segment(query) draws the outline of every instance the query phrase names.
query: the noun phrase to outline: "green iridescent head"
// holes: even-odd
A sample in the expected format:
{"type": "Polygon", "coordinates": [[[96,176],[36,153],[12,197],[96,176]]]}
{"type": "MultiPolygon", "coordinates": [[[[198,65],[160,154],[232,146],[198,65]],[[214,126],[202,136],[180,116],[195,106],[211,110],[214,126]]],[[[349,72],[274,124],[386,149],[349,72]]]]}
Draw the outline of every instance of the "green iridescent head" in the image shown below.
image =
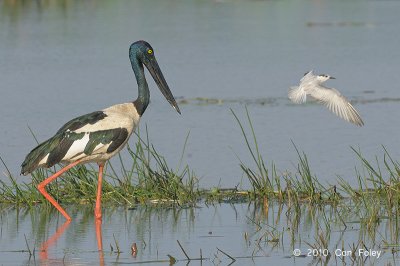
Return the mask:
{"type": "Polygon", "coordinates": [[[166,99],[179,114],[181,113],[173,95],[172,94],[158,64],[154,54],[154,50],[148,42],[142,40],[132,43],[129,50],[129,55],[133,69],[140,63],[146,66],[151,75],[166,99]]]}

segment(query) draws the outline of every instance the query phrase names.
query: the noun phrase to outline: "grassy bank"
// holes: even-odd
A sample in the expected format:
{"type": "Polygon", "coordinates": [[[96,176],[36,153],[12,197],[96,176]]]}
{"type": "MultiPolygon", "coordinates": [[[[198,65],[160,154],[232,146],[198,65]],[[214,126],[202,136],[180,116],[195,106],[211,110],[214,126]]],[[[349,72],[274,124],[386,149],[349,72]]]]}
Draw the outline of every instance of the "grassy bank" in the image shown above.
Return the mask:
{"type": "MultiPolygon", "coordinates": [[[[233,110],[233,117],[242,133],[243,141],[250,157],[252,166],[247,165],[239,159],[238,174],[244,175],[249,181],[250,189],[234,188],[220,188],[204,189],[196,174],[183,161],[188,135],[183,144],[181,159],[177,166],[171,166],[151,143],[148,131],[138,132],[136,145],[126,147],[130,158],[122,160],[119,156],[118,170],[111,164],[107,164],[103,187],[102,203],[107,207],[107,217],[112,217],[114,212],[122,207],[135,210],[127,213],[140,217],[161,211],[173,215],[172,221],[177,221],[180,215],[194,219],[195,208],[187,208],[223,202],[231,203],[244,202],[248,205],[247,223],[253,225],[244,233],[243,238],[251,255],[243,257],[229,254],[229,259],[251,259],[268,256],[266,250],[280,249],[287,253],[287,247],[292,251],[300,246],[304,252],[308,248],[314,250],[328,252],[313,257],[314,264],[343,263],[347,262],[363,265],[365,258],[360,256],[339,259],[332,252],[337,249],[351,250],[354,255],[359,248],[380,250],[395,257],[400,250],[400,165],[383,146],[383,158],[377,158],[372,162],[367,160],[359,150],[352,148],[354,155],[361,163],[361,168],[354,171],[358,185],[352,186],[339,176],[334,185],[323,185],[314,174],[306,154],[293,144],[298,159],[296,172],[280,174],[275,164],[264,159],[260,150],[250,114],[246,108],[246,116],[242,122],[233,110]],[[168,211],[171,206],[175,207],[172,213],[168,211]]],[[[6,183],[0,180],[0,216],[15,208],[25,216],[30,213],[34,222],[44,230],[51,221],[57,221],[57,210],[50,205],[37,190],[37,185],[60,168],[40,169],[32,173],[32,183],[18,183],[1,159],[10,181],[6,183]],[[30,211],[40,205],[40,212],[30,211]]],[[[84,221],[91,224],[97,186],[97,166],[81,165],[72,169],[48,186],[47,190],[66,208],[68,204],[78,206],[77,210],[85,217],[84,221]]],[[[199,259],[192,254],[185,254],[186,259],[172,258],[177,261],[187,261],[199,259]]],[[[215,257],[227,258],[224,252],[218,249],[215,257]]],[[[213,258],[199,256],[206,261],[213,258]]],[[[125,248],[125,252],[129,252],[130,246],[125,248]]],[[[179,244],[180,249],[184,252],[184,248],[179,244]]],[[[307,255],[301,254],[300,260],[307,255]]],[[[114,245],[112,241],[111,253],[114,245]]]]}
{"type": "MultiPolygon", "coordinates": [[[[199,199],[201,192],[198,186],[198,180],[187,164],[182,167],[172,168],[168,165],[164,157],[158,153],[154,146],[150,143],[147,128],[144,137],[137,133],[138,141],[134,147],[127,146],[128,153],[131,157],[131,165],[126,165],[119,154],[120,173],[108,162],[104,175],[102,200],[105,204],[132,205],[148,202],[159,203],[177,203],[187,204],[194,203],[199,199]]],[[[81,204],[94,203],[97,187],[97,165],[78,165],[67,172],[46,187],[47,191],[62,203],[81,204]]],[[[39,203],[46,202],[37,189],[37,185],[58,170],[60,166],[49,169],[38,169],[32,173],[32,182],[19,184],[4,163],[11,186],[0,180],[0,203],[31,206],[39,203]]],[[[181,159],[182,159],[188,136],[185,141],[181,159]]]]}
{"type": "MultiPolygon", "coordinates": [[[[379,163],[379,158],[373,163],[366,160],[360,151],[352,148],[355,154],[362,163],[362,169],[355,171],[359,186],[353,187],[339,176],[335,185],[323,185],[312,172],[306,153],[302,152],[293,144],[298,157],[297,172],[278,175],[277,168],[273,163],[265,161],[261,154],[250,115],[246,108],[246,121],[241,121],[233,110],[233,116],[241,130],[245,145],[254,163],[253,169],[239,160],[240,168],[249,181],[252,189],[244,190],[240,188],[228,189],[223,188],[203,189],[196,174],[192,171],[188,165],[181,165],[189,134],[184,142],[179,166],[171,167],[166,160],[151,143],[147,127],[144,134],[137,133],[138,141],[133,147],[128,146],[127,151],[131,158],[123,161],[119,156],[121,171],[117,171],[112,164],[108,163],[103,186],[103,195],[102,200],[104,204],[133,206],[137,204],[160,204],[188,206],[195,206],[200,200],[209,203],[224,201],[231,202],[256,201],[267,202],[273,200],[285,204],[290,208],[299,209],[301,204],[345,206],[353,206],[355,212],[359,212],[360,217],[364,217],[368,227],[372,228],[382,217],[387,217],[399,214],[400,190],[400,166],[384,148],[383,162],[379,163]],[[130,164],[126,165],[127,160],[130,164]]],[[[94,204],[97,186],[97,167],[81,165],[72,169],[47,187],[48,192],[63,204],[94,204]]],[[[18,184],[3,161],[4,167],[10,180],[9,185],[0,180],[0,203],[5,204],[31,206],[43,203],[48,204],[36,188],[38,184],[56,171],[59,167],[51,169],[38,169],[32,175],[32,182],[18,184]]]]}

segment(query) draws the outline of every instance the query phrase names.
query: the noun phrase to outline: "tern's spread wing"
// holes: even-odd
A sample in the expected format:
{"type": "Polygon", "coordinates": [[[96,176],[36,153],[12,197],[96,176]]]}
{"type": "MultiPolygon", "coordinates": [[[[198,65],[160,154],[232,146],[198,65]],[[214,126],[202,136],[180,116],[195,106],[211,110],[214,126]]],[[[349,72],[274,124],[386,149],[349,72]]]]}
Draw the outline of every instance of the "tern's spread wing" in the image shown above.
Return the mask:
{"type": "Polygon", "coordinates": [[[313,80],[317,77],[316,76],[313,71],[313,70],[308,71],[310,72],[305,73],[303,77],[300,80],[301,83],[306,82],[308,82],[313,80]]]}
{"type": "Polygon", "coordinates": [[[317,77],[313,72],[313,70],[310,71],[306,73],[305,73],[303,77],[301,78],[299,86],[296,86],[290,87],[288,94],[289,99],[293,102],[299,104],[303,103],[306,101],[306,97],[309,93],[310,89],[314,89],[314,87],[318,85],[317,82],[318,82],[317,77]]]}
{"type": "Polygon", "coordinates": [[[359,126],[365,125],[364,124],[359,114],[356,110],[346,98],[342,95],[336,89],[319,86],[310,92],[311,96],[325,105],[334,113],[345,120],[359,126]]]}
{"type": "Polygon", "coordinates": [[[291,101],[297,104],[305,103],[307,94],[305,91],[303,87],[299,86],[294,86],[292,87],[291,87],[288,93],[288,96],[291,101]]]}

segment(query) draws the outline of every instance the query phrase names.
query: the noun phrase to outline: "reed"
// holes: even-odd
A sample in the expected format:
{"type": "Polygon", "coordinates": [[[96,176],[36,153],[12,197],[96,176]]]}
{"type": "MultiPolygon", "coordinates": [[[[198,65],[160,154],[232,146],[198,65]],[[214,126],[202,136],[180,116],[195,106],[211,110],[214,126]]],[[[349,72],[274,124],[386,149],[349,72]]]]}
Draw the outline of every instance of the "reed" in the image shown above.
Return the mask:
{"type": "MultiPolygon", "coordinates": [[[[248,179],[251,186],[251,197],[254,199],[266,196],[267,197],[289,202],[296,205],[296,201],[307,201],[317,203],[325,202],[328,203],[336,202],[341,199],[334,186],[326,187],[319,182],[316,176],[312,174],[311,168],[308,161],[307,156],[304,152],[300,152],[294,142],[292,142],[298,156],[298,161],[297,171],[294,175],[288,174],[280,177],[277,172],[277,168],[273,161],[271,161],[271,167],[268,168],[260,150],[252,121],[248,110],[246,106],[246,118],[249,130],[249,134],[245,129],[245,125],[238,117],[235,112],[231,109],[233,115],[241,130],[246,146],[255,165],[255,170],[246,165],[239,159],[241,168],[244,174],[248,179]]],[[[285,173],[289,173],[287,170],[285,173]]]]}
{"type": "MultiPolygon", "coordinates": [[[[122,174],[118,174],[114,166],[109,161],[104,176],[102,200],[104,204],[112,204],[133,206],[138,203],[177,204],[194,204],[199,198],[198,180],[193,171],[186,164],[181,170],[179,166],[175,169],[171,168],[164,157],[158,153],[154,146],[150,144],[148,131],[146,126],[145,140],[137,133],[138,140],[133,147],[127,146],[128,153],[131,157],[131,165],[126,166],[120,155],[118,157],[120,162],[122,174]]],[[[50,184],[46,188],[48,192],[62,203],[81,204],[94,203],[97,189],[97,171],[91,165],[78,165],[50,184]]],[[[0,159],[7,171],[10,185],[0,179],[0,203],[5,203],[19,205],[32,206],[38,203],[46,202],[37,189],[37,185],[55,172],[60,166],[49,169],[38,169],[32,173],[32,183],[17,183],[15,178],[8,169],[1,157],[0,159]]],[[[182,161],[189,134],[187,135],[181,157],[182,161]]]]}
{"type": "Polygon", "coordinates": [[[247,107],[246,108],[246,116],[247,120],[250,130],[251,135],[246,133],[245,126],[240,120],[234,111],[231,109],[233,115],[240,128],[247,148],[256,167],[256,169],[254,170],[247,166],[240,159],[240,166],[245,175],[248,179],[252,187],[253,197],[260,196],[268,196],[274,194],[281,195],[282,191],[280,179],[276,172],[276,168],[273,162],[272,163],[271,169],[268,169],[262,156],[260,152],[255,132],[252,121],[249,114],[247,107]]]}
{"type": "MultiPolygon", "coordinates": [[[[250,114],[246,107],[246,118],[243,123],[232,109],[231,111],[242,133],[245,145],[254,166],[245,165],[239,158],[240,168],[249,181],[251,189],[243,189],[239,187],[225,188],[202,189],[195,173],[182,161],[189,137],[189,133],[184,141],[179,163],[177,167],[171,167],[164,156],[160,154],[151,142],[147,126],[143,134],[138,130],[136,134],[137,140],[135,144],[126,148],[130,160],[123,159],[120,154],[116,157],[119,161],[119,170],[110,162],[107,166],[103,186],[103,203],[107,205],[126,206],[130,207],[139,204],[173,205],[180,206],[193,206],[201,200],[207,203],[222,202],[236,203],[241,202],[260,202],[268,209],[268,201],[276,201],[287,206],[287,215],[293,223],[292,230],[297,231],[296,221],[303,215],[302,206],[307,203],[316,210],[325,206],[335,207],[335,219],[346,228],[346,218],[351,213],[360,217],[361,228],[373,238],[377,227],[382,219],[392,219],[396,224],[400,210],[400,163],[394,160],[385,147],[383,147],[383,161],[376,157],[373,162],[367,160],[360,150],[351,148],[361,163],[361,169],[354,169],[358,186],[352,186],[340,176],[335,185],[322,184],[313,173],[307,155],[292,142],[295,151],[298,157],[297,170],[293,173],[286,171],[278,175],[277,167],[272,161],[267,163],[259,146],[250,114]]],[[[64,204],[94,204],[97,185],[97,170],[89,165],[78,165],[65,174],[47,187],[48,192],[64,204]]],[[[39,169],[32,173],[32,183],[18,183],[5,164],[4,160],[0,158],[10,182],[0,181],[0,202],[7,205],[32,207],[42,202],[49,206],[36,188],[38,184],[56,171],[60,166],[49,169],[39,169]]],[[[268,232],[269,239],[276,239],[281,235],[276,232],[268,232]]],[[[329,230],[329,222],[325,219],[326,230],[329,230]]],[[[394,240],[387,240],[390,245],[394,240]]]]}

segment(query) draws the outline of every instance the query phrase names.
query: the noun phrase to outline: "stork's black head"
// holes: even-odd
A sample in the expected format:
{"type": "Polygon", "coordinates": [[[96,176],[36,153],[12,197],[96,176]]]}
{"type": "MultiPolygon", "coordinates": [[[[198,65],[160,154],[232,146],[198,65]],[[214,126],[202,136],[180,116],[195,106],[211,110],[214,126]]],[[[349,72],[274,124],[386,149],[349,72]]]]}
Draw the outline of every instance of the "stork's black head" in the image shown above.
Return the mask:
{"type": "Polygon", "coordinates": [[[173,106],[176,111],[180,114],[180,111],[178,106],[160,69],[154,54],[154,50],[148,42],[141,40],[133,43],[130,47],[129,54],[132,65],[139,62],[146,66],[146,67],[152,76],[161,91],[169,103],[173,106]]]}
{"type": "Polygon", "coordinates": [[[147,55],[155,57],[154,56],[154,54],[153,49],[149,43],[143,40],[139,40],[131,44],[129,54],[130,52],[130,57],[134,56],[139,60],[141,61],[146,58],[147,55]]]}

